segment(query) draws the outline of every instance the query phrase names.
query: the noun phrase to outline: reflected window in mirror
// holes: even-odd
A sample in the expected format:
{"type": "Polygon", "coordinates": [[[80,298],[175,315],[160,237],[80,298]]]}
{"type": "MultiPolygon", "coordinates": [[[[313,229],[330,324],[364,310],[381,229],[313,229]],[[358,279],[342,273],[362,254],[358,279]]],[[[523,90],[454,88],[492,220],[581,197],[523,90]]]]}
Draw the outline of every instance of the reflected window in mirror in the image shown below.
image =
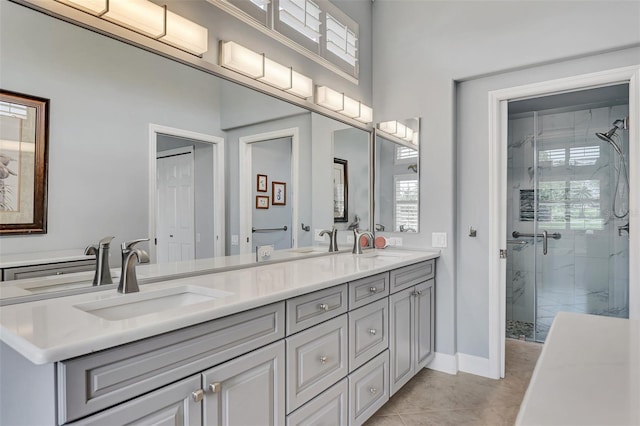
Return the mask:
{"type": "Polygon", "coordinates": [[[333,177],[334,210],[334,222],[348,222],[348,161],[343,159],[334,158],[333,177]]]}
{"type": "Polygon", "coordinates": [[[376,169],[375,186],[375,230],[382,232],[410,232],[415,233],[419,231],[419,119],[412,119],[379,123],[375,136],[375,165],[376,169]],[[398,130],[402,130],[402,136],[398,130]]]}

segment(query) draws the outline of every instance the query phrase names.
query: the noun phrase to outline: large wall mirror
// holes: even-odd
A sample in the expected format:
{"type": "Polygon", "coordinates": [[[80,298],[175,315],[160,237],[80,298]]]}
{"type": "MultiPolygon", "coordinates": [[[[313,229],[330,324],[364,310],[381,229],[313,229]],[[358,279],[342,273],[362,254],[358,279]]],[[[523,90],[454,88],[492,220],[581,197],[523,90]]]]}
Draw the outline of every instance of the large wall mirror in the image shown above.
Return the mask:
{"type": "Polygon", "coordinates": [[[2,75],[5,88],[50,99],[48,233],[40,236],[3,236],[0,254],[29,253],[65,249],[81,250],[107,236],[116,236],[111,245],[111,267],[120,266],[119,243],[140,238],[151,238],[138,246],[151,252],[154,262],[191,261],[253,252],[256,245],[271,245],[284,249],[327,244],[313,239],[315,229],[330,229],[334,222],[333,170],[335,157],[348,161],[345,178],[349,183],[348,215],[345,229],[358,217],[362,229],[372,229],[370,209],[370,156],[372,133],[104,36],[5,1],[2,38],[10,34],[13,42],[3,45],[2,75]],[[177,216],[176,205],[189,206],[177,216]]]}
{"type": "Polygon", "coordinates": [[[383,122],[378,124],[375,133],[375,229],[379,232],[404,233],[419,233],[419,165],[420,121],[417,117],[409,119],[383,122]]]}

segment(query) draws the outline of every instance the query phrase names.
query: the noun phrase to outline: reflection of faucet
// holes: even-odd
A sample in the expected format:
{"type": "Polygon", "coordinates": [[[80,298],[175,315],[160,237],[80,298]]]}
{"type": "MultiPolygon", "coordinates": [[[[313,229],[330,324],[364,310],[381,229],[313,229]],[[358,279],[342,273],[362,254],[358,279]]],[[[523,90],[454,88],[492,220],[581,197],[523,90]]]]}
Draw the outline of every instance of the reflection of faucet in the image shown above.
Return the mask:
{"type": "Polygon", "coordinates": [[[129,249],[128,253],[123,263],[122,272],[117,292],[125,294],[132,293],[139,291],[135,269],[136,263],[145,263],[149,262],[149,256],[143,249],[129,249]]]}
{"type": "Polygon", "coordinates": [[[358,229],[354,229],[354,244],[352,252],[354,254],[362,254],[362,247],[360,243],[360,238],[363,236],[369,236],[367,247],[368,248],[372,247],[374,236],[372,232],[368,231],[359,231],[358,229]]]}
{"type": "Polygon", "coordinates": [[[349,225],[347,229],[350,230],[354,230],[358,229],[360,220],[359,216],[356,214],[354,217],[354,221],[349,225]]]}
{"type": "Polygon", "coordinates": [[[618,226],[618,232],[619,236],[622,236],[622,232],[625,231],[629,234],[630,230],[629,221],[627,224],[622,226],[618,226]]]}
{"type": "Polygon", "coordinates": [[[416,230],[415,229],[404,225],[400,225],[399,229],[401,233],[402,232],[416,232],[416,230]]]}
{"type": "Polygon", "coordinates": [[[375,230],[378,231],[385,231],[386,227],[382,224],[375,224],[375,230]]]}
{"type": "Polygon", "coordinates": [[[96,267],[93,282],[93,286],[98,286],[104,284],[109,284],[113,283],[110,273],[109,262],[109,250],[111,241],[116,237],[111,236],[101,239],[98,245],[91,245],[85,248],[85,255],[96,255],[96,267]]]}
{"type": "Polygon", "coordinates": [[[336,252],[338,251],[337,240],[337,230],[334,225],[331,231],[327,230],[322,230],[319,234],[320,236],[329,235],[330,239],[329,250],[329,252],[336,252]]]}

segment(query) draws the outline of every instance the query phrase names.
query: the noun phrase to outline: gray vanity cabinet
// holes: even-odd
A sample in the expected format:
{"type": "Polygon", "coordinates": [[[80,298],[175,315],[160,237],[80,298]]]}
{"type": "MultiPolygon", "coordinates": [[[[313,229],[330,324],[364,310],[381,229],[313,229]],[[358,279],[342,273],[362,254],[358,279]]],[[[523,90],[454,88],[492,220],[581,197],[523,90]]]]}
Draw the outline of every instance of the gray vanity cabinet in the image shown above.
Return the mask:
{"type": "Polygon", "coordinates": [[[392,395],[411,379],[417,373],[433,359],[434,335],[433,331],[434,319],[434,279],[430,280],[398,292],[391,295],[389,299],[390,359],[390,395],[392,395]]]}
{"type": "Polygon", "coordinates": [[[9,281],[42,277],[67,274],[79,272],[91,271],[95,270],[95,265],[96,261],[88,259],[89,260],[83,260],[46,264],[15,267],[6,268],[2,269],[2,281],[9,281]]]}
{"type": "Polygon", "coordinates": [[[204,424],[208,426],[237,425],[285,425],[285,402],[283,397],[285,390],[285,346],[283,340],[255,351],[216,367],[202,373],[202,380],[204,395],[203,405],[204,419],[204,424]]]}

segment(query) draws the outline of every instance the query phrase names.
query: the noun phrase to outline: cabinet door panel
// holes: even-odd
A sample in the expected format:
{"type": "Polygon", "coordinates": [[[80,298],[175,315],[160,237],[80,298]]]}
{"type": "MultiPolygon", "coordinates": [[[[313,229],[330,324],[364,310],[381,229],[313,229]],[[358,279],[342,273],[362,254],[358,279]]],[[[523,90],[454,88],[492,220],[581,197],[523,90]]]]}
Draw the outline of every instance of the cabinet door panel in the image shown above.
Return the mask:
{"type": "Polygon", "coordinates": [[[347,426],[348,422],[348,381],[346,378],[336,384],[292,413],[287,418],[287,426],[347,426]]]}
{"type": "Polygon", "coordinates": [[[432,360],[434,355],[434,336],[433,332],[434,316],[434,281],[433,279],[419,285],[415,289],[417,294],[414,299],[415,311],[415,336],[414,340],[415,344],[415,371],[416,373],[432,360]]]}
{"type": "Polygon", "coordinates": [[[388,301],[386,298],[360,308],[354,311],[349,312],[349,371],[352,372],[388,347],[388,301]]]}
{"type": "Polygon", "coordinates": [[[414,331],[413,296],[414,288],[410,288],[391,295],[389,299],[390,337],[389,345],[390,351],[390,395],[392,395],[404,385],[413,375],[413,356],[414,348],[413,337],[414,331]]]}
{"type": "Polygon", "coordinates": [[[151,393],[71,424],[75,426],[96,426],[103,425],[108,426],[121,424],[134,425],[141,425],[182,426],[191,425],[196,426],[202,423],[201,403],[194,401],[191,393],[200,389],[200,376],[193,376],[174,384],[169,385],[151,393]]]}
{"type": "Polygon", "coordinates": [[[353,373],[349,375],[349,404],[350,426],[356,426],[361,425],[389,400],[389,351],[385,351],[353,373]]]}
{"type": "Polygon", "coordinates": [[[284,425],[285,418],[284,393],[284,381],[285,377],[284,368],[284,342],[281,341],[233,360],[202,373],[202,386],[205,391],[204,404],[204,425],[241,425],[245,426],[284,425]]]}

